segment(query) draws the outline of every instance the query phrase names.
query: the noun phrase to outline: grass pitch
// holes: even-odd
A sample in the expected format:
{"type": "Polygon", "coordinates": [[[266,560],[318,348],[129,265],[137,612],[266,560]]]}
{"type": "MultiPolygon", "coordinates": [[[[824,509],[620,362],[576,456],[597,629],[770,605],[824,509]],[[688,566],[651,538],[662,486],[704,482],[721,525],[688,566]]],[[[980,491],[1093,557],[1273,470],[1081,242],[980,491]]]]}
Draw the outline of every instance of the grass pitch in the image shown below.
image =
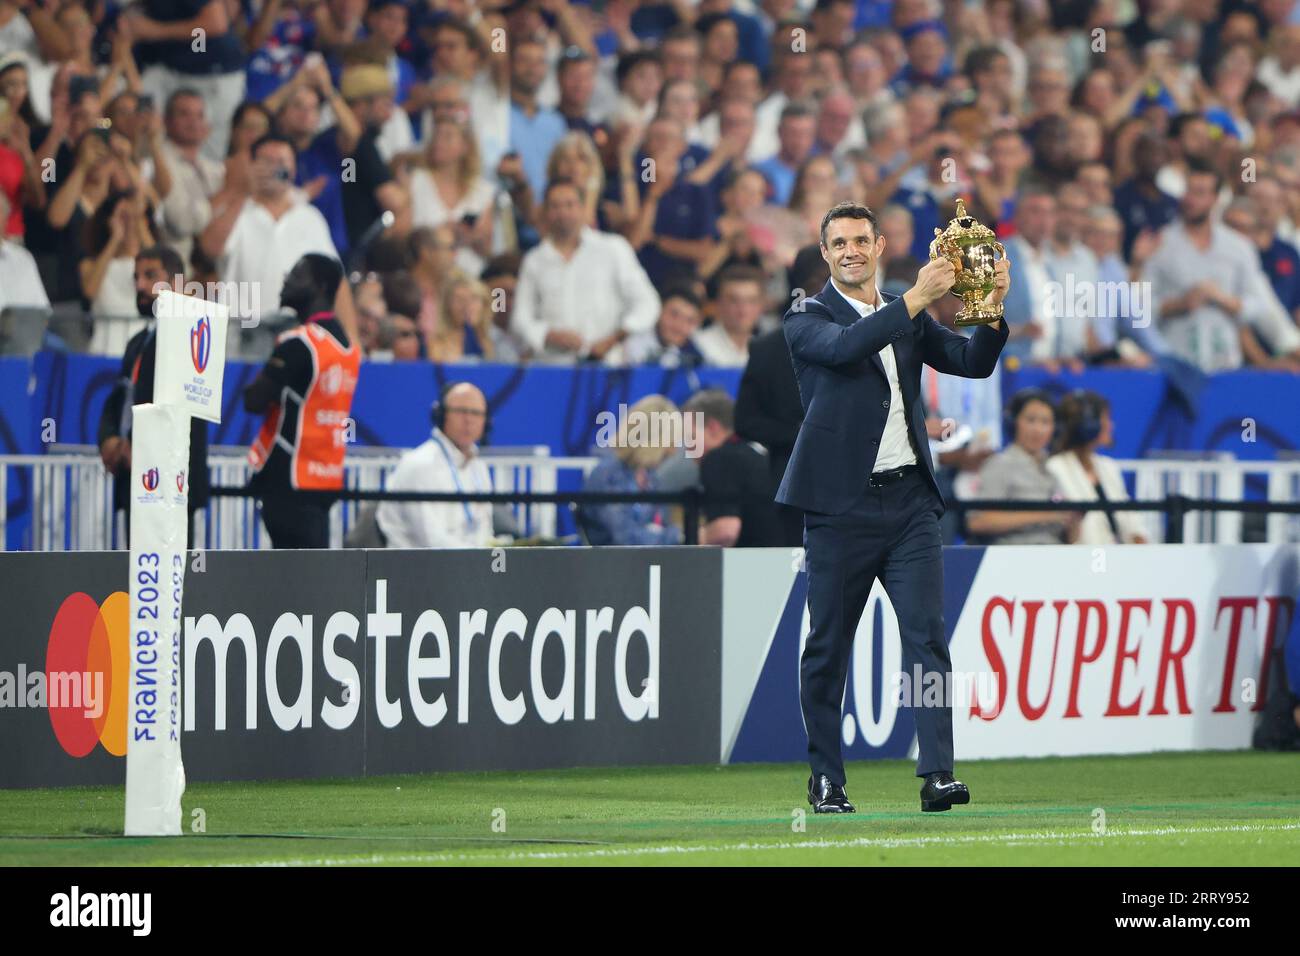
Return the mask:
{"type": "Polygon", "coordinates": [[[971,787],[973,803],[942,813],[921,813],[912,761],[878,761],[849,764],[847,790],[859,813],[821,817],[805,812],[806,766],[790,764],[437,774],[323,781],[191,784],[183,802],[187,832],[201,820],[207,831],[169,839],[120,837],[124,796],[121,788],[0,791],[0,866],[191,865],[1292,865],[1300,858],[1300,754],[1204,753],[982,761],[960,763],[957,776],[971,787]]]}

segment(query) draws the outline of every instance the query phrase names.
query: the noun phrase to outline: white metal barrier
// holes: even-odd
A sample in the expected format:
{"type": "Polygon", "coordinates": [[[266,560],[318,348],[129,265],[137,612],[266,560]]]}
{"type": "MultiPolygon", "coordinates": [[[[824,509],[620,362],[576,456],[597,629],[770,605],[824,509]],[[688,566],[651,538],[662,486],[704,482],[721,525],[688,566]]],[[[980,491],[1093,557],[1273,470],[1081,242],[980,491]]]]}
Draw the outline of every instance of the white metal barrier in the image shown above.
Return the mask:
{"type": "MultiPolygon", "coordinates": [[[[97,452],[92,446],[65,446],[45,455],[0,455],[0,549],[6,549],[13,500],[27,499],[21,512],[32,516],[19,549],[38,551],[75,551],[110,550],[125,547],[125,515],[112,510],[112,477],[105,473],[97,452]]],[[[483,448],[483,454],[492,477],[493,491],[555,492],[561,471],[572,470],[584,476],[599,459],[551,457],[546,445],[517,448],[483,448]]],[[[196,517],[196,544],[201,547],[223,549],[266,549],[271,546],[254,498],[216,497],[196,517]]],[[[344,486],[353,490],[382,490],[400,457],[401,449],[354,449],[344,464],[344,486]]],[[[213,447],[209,454],[210,475],[213,486],[245,486],[250,474],[245,448],[213,447]]],[[[556,536],[557,505],[511,505],[515,519],[523,535],[556,536]]],[[[362,502],[344,500],[331,510],[331,547],[339,547],[357,519],[362,502]]]]}
{"type": "MultiPolygon", "coordinates": [[[[25,497],[32,520],[20,548],[34,551],[103,550],[125,547],[124,516],[112,511],[112,478],[104,473],[97,451],[89,446],[65,446],[45,455],[0,455],[0,549],[6,547],[10,498],[25,497]]],[[[1281,458],[1275,461],[1239,461],[1225,454],[1219,457],[1167,457],[1117,462],[1130,479],[1137,499],[1158,500],[1177,493],[1192,498],[1242,500],[1249,479],[1264,481],[1267,501],[1300,502],[1300,458],[1281,458]]],[[[522,448],[484,448],[496,491],[554,492],[561,471],[572,470],[585,476],[599,459],[592,457],[552,458],[546,445],[522,448]]],[[[196,520],[196,542],[206,548],[269,548],[269,541],[252,498],[215,498],[196,520]]],[[[345,463],[345,486],[351,490],[383,489],[402,452],[397,449],[353,449],[345,463]]],[[[1241,513],[1192,512],[1185,519],[1183,540],[1188,543],[1240,543],[1243,524],[1241,513]]],[[[242,448],[213,447],[209,454],[212,484],[243,487],[250,473],[242,448]]],[[[548,536],[556,535],[556,505],[515,505],[512,509],[524,534],[548,536]]],[[[331,545],[338,548],[356,521],[361,503],[348,501],[331,510],[331,545]]],[[[1300,516],[1269,515],[1266,526],[1269,543],[1300,542],[1300,516]]],[[[1164,540],[1163,515],[1159,512],[1136,512],[1146,525],[1150,541],[1164,540]]]]}

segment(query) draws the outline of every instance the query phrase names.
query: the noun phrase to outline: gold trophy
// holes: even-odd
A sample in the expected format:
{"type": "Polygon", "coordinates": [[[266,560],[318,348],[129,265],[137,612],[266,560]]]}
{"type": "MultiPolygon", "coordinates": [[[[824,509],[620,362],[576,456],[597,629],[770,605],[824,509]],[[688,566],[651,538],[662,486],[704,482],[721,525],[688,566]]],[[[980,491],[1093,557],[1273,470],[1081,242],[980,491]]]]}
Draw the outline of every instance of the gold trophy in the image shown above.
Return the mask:
{"type": "Polygon", "coordinates": [[[994,232],[968,215],[962,197],[956,200],[956,215],[945,230],[935,229],[935,237],[929,248],[929,259],[947,258],[956,268],[956,279],[950,292],[964,302],[955,319],[956,326],[971,326],[991,323],[1003,318],[1003,304],[986,305],[984,300],[995,287],[995,262],[1007,257],[1003,245],[996,240],[994,232]]]}

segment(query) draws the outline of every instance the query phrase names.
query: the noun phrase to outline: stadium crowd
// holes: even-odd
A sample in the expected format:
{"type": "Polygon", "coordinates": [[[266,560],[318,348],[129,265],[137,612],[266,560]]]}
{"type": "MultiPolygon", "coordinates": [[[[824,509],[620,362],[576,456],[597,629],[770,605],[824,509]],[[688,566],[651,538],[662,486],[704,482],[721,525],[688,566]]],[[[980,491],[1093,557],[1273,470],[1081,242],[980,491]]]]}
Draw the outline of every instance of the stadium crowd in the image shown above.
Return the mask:
{"type": "MultiPolygon", "coordinates": [[[[1007,360],[1056,366],[1181,364],[1207,373],[1246,365],[1300,371],[1300,253],[1300,12],[1291,0],[1121,0],[942,2],[938,0],[194,0],[0,0],[0,193],[6,238],[0,256],[0,307],[68,306],[86,317],[65,344],[115,355],[138,326],[130,262],[139,249],[161,242],[180,252],[189,282],[218,283],[246,327],[276,314],[284,273],[305,252],[339,256],[351,272],[365,358],[745,365],[754,332],[774,328],[793,297],[818,290],[817,255],[802,258],[827,207],[847,197],[877,209],[887,241],[881,288],[908,284],[958,195],[1001,235],[1014,263],[1007,360]]],[[[234,353],[262,358],[271,341],[243,330],[234,353]]]]}
{"type": "MultiPolygon", "coordinates": [[[[746,369],[734,409],[705,394],[697,404],[719,445],[761,443],[779,475],[801,414],[779,326],[782,313],[828,278],[816,244],[824,211],[844,198],[870,205],[886,242],[877,275],[885,293],[906,290],[960,195],[976,218],[996,229],[1014,265],[1006,315],[1014,330],[1001,362],[1078,370],[1090,364],[1162,369],[1174,384],[1242,366],[1300,372],[1300,7],[1291,0],[669,0],[0,0],[0,309],[50,309],[67,317],[46,344],[119,356],[147,321],[137,310],[139,254],[165,248],[178,255],[184,279],[224,298],[235,318],[229,354],[260,362],[283,327],[284,276],[303,256],[320,253],[343,263],[362,360],[710,365],[746,369]]],[[[1019,437],[1019,413],[1044,418],[1041,400],[1006,409],[997,374],[985,382],[927,372],[922,384],[936,462],[956,495],[974,495],[983,483],[1013,497],[1022,470],[1033,487],[1104,496],[1113,476],[1093,471],[1087,449],[1105,444],[1104,415],[1090,405],[1082,429],[1057,431],[1055,451],[1074,440],[1086,460],[1047,468],[1041,420],[1019,437]]],[[[1134,530],[1030,515],[1019,523],[976,515],[987,536],[1137,539],[1134,530]]],[[[646,462],[626,459],[595,476],[603,487],[647,487],[646,462]]],[[[933,311],[951,325],[959,302],[950,296],[933,311]]],[[[739,532],[719,525],[705,534],[727,542],[739,532]]],[[[783,534],[798,535],[798,516],[782,515],[783,534]]]]}

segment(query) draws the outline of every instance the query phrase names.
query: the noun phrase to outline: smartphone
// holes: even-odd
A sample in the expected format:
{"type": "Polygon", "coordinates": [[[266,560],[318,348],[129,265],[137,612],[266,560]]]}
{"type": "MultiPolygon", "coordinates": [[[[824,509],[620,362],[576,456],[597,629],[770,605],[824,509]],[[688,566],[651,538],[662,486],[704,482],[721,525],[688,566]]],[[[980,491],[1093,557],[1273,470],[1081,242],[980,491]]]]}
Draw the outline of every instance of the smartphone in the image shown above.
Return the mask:
{"type": "Polygon", "coordinates": [[[138,105],[137,112],[152,112],[155,108],[155,99],[152,93],[141,93],[138,97],[138,105]]]}

